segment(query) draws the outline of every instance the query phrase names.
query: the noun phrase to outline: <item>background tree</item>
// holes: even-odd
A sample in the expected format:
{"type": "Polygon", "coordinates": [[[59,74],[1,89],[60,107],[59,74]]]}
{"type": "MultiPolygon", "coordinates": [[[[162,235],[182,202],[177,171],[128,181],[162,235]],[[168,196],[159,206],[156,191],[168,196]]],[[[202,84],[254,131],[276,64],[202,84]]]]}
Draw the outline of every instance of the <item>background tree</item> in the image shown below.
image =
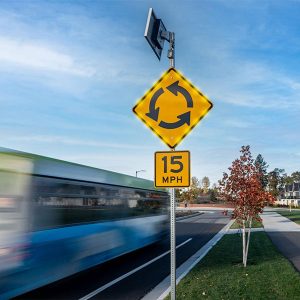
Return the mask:
{"type": "Polygon", "coordinates": [[[181,200],[182,189],[178,188],[176,188],[175,191],[175,197],[178,202],[182,201],[181,200]]]}
{"type": "Polygon", "coordinates": [[[278,197],[283,189],[285,182],[287,175],[286,177],[285,170],[283,169],[275,168],[274,170],[268,173],[268,188],[274,197],[278,197]]]}
{"type": "Polygon", "coordinates": [[[211,202],[215,202],[219,199],[217,199],[218,194],[218,190],[216,184],[213,184],[212,188],[209,191],[209,199],[211,202]]]}
{"type": "Polygon", "coordinates": [[[243,260],[244,267],[246,267],[248,254],[252,221],[254,219],[260,220],[259,213],[262,213],[264,206],[266,202],[273,203],[275,200],[272,195],[264,190],[261,181],[262,174],[260,170],[254,162],[250,150],[250,146],[242,146],[240,158],[233,161],[232,166],[229,168],[230,174],[224,173],[219,187],[220,195],[225,201],[231,202],[234,206],[233,217],[242,227],[243,260]],[[246,232],[246,224],[249,224],[248,232],[246,232]]]}
{"type": "Polygon", "coordinates": [[[259,170],[261,174],[261,176],[260,180],[263,188],[266,189],[266,188],[268,184],[268,179],[267,168],[269,167],[267,163],[265,161],[261,154],[258,154],[258,155],[255,160],[255,164],[256,166],[259,170]]]}
{"type": "Polygon", "coordinates": [[[291,174],[291,176],[294,182],[300,182],[300,172],[298,171],[294,172],[291,174]]]}
{"type": "Polygon", "coordinates": [[[288,176],[285,174],[284,173],[283,178],[284,185],[289,185],[293,183],[294,181],[293,177],[292,176],[288,176]]]}
{"type": "Polygon", "coordinates": [[[206,176],[202,178],[202,187],[205,194],[207,194],[210,184],[210,181],[208,177],[206,176]]]}
{"type": "Polygon", "coordinates": [[[201,192],[200,183],[198,178],[194,176],[191,179],[191,183],[190,187],[181,192],[181,197],[182,201],[187,201],[188,203],[192,203],[196,202],[197,199],[201,192]]]}
{"type": "Polygon", "coordinates": [[[283,177],[283,181],[284,185],[289,185],[294,183],[295,182],[300,182],[300,173],[299,171],[295,171],[297,172],[293,172],[289,177],[287,174],[283,174],[282,177],[283,177]]]}

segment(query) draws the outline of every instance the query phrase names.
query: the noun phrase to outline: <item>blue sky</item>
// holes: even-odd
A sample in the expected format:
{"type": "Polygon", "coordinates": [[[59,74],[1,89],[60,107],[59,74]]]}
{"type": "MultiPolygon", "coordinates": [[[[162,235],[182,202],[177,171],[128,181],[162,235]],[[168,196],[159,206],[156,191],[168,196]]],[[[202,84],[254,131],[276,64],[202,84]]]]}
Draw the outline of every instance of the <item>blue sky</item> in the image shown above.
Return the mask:
{"type": "Polygon", "coordinates": [[[1,146],[39,154],[133,175],[136,170],[146,169],[146,173],[139,173],[144,178],[153,179],[153,155],[155,151],[167,150],[166,146],[143,125],[133,114],[131,110],[135,103],[152,85],[169,66],[165,50],[159,63],[143,36],[149,7],[153,7],[158,17],[162,18],[168,30],[176,32],[176,67],[211,99],[215,106],[207,116],[176,149],[191,150],[193,175],[198,177],[209,176],[212,182],[216,182],[239,154],[240,146],[250,144],[254,156],[261,153],[272,169],[276,167],[283,168],[289,173],[299,169],[300,161],[300,66],[300,33],[300,1],[232,1],[228,0],[176,1],[1,1],[0,2],[0,132],[1,146]]]}

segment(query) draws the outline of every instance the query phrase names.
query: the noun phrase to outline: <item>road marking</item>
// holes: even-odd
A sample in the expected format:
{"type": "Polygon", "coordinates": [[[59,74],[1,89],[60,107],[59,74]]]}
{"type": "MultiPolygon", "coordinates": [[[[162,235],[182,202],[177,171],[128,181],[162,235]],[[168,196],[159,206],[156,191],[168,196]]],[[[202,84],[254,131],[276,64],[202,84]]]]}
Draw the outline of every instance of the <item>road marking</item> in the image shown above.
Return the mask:
{"type": "MultiPolygon", "coordinates": [[[[177,278],[176,285],[186,276],[195,265],[199,263],[212,248],[223,236],[231,226],[235,220],[231,220],[216,234],[215,234],[211,240],[210,240],[204,245],[181,265],[176,269],[177,278]]],[[[154,300],[152,299],[162,300],[166,298],[170,292],[170,275],[164,279],[164,280],[151,290],[148,294],[144,296],[141,300],[154,300]]]]}
{"type": "MultiPolygon", "coordinates": [[[[121,276],[110,282],[97,289],[96,290],[81,298],[78,300],[87,300],[91,298],[101,292],[115,284],[127,277],[142,269],[156,261],[170,253],[170,250],[167,251],[160,255],[144,264],[121,276]]],[[[192,238],[190,238],[188,239],[182,243],[176,246],[176,250],[177,249],[181,247],[186,244],[192,240],[192,238]]]]}

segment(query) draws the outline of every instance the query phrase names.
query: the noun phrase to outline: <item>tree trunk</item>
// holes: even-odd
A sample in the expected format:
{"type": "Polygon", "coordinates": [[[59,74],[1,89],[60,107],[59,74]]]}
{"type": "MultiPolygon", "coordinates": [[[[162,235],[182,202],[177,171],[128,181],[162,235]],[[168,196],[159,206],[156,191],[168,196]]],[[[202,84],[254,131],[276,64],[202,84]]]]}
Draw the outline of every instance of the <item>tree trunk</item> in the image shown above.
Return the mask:
{"type": "Polygon", "coordinates": [[[245,226],[245,222],[243,219],[243,225],[242,234],[243,250],[243,264],[245,268],[245,257],[246,251],[245,253],[246,249],[246,239],[245,226]]]}
{"type": "Polygon", "coordinates": [[[245,261],[244,265],[246,268],[247,262],[248,252],[250,240],[251,229],[252,223],[252,217],[250,217],[249,226],[248,232],[247,243],[245,257],[245,261]]]}

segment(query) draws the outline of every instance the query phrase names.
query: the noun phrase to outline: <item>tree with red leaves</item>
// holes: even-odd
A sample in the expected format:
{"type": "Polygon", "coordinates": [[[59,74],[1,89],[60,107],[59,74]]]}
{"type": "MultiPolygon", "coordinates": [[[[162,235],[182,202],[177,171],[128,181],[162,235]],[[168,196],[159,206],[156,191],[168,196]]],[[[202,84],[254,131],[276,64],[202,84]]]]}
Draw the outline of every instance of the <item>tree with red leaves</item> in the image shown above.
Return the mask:
{"type": "Polygon", "coordinates": [[[219,189],[220,195],[224,200],[234,204],[234,209],[232,218],[236,220],[242,227],[243,255],[243,264],[246,268],[250,238],[251,228],[253,219],[261,221],[259,214],[263,212],[263,209],[266,203],[272,203],[276,200],[270,193],[265,191],[262,185],[261,180],[262,175],[259,167],[255,163],[250,151],[250,145],[246,146],[242,146],[240,150],[241,154],[240,158],[233,161],[232,166],[229,168],[230,174],[224,173],[221,181],[219,181],[219,189]],[[246,225],[250,226],[246,233],[246,225]]]}

